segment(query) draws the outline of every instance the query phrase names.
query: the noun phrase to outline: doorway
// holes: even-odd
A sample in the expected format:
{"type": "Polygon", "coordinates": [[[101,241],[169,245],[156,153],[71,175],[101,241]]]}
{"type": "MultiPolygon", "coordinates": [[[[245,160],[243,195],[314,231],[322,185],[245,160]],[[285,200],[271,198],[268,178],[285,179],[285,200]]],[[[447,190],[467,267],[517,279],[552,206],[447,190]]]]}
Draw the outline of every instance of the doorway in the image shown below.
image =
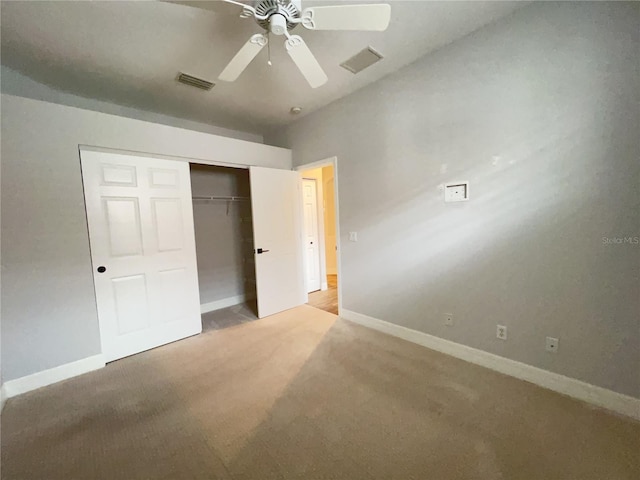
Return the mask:
{"type": "Polygon", "coordinates": [[[199,289],[203,331],[217,330],[252,321],[257,319],[256,288],[254,263],[253,230],[251,215],[251,195],[248,169],[191,163],[190,171],[199,289]]]}
{"type": "Polygon", "coordinates": [[[334,314],[338,314],[340,301],[339,289],[339,250],[337,190],[337,159],[332,158],[327,160],[301,166],[297,169],[300,173],[302,188],[302,199],[304,227],[303,243],[305,270],[305,287],[308,294],[308,304],[334,314]]]}
{"type": "MultiPolygon", "coordinates": [[[[298,173],[287,170],[251,166],[247,169],[192,164],[192,188],[198,199],[205,202],[196,214],[196,240],[199,240],[198,264],[201,271],[201,294],[204,300],[202,313],[232,308],[223,315],[234,314],[235,322],[244,323],[247,319],[262,318],[303,304],[306,300],[302,286],[303,261],[299,249],[301,227],[298,198],[298,173]],[[205,260],[209,271],[205,272],[205,260]]],[[[232,324],[231,320],[219,318],[213,328],[223,328],[232,324]]]]}

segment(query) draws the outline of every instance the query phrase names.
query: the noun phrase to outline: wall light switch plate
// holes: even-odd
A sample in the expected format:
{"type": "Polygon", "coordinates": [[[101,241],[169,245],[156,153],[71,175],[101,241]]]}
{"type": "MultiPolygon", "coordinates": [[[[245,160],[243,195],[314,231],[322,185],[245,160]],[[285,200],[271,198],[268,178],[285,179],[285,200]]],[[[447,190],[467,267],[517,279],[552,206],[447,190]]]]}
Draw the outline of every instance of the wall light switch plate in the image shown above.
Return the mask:
{"type": "Polygon", "coordinates": [[[358,240],[358,236],[357,232],[349,232],[349,241],[353,242],[357,242],[358,240]]]}
{"type": "Polygon", "coordinates": [[[456,202],[467,201],[469,198],[469,182],[455,182],[455,183],[444,184],[444,198],[446,203],[452,202],[456,202]]]}

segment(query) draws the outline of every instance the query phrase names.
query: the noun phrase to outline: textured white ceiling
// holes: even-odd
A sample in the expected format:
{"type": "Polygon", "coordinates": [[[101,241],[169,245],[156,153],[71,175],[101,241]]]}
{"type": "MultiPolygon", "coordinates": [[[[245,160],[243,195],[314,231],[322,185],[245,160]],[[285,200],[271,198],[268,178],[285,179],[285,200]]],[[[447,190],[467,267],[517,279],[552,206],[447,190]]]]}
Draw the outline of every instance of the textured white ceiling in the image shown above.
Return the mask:
{"type": "MultiPolygon", "coordinates": [[[[488,1],[392,1],[392,18],[387,32],[329,32],[309,31],[297,26],[296,33],[303,36],[330,78],[328,83],[317,89],[310,88],[285,52],[282,37],[272,37],[271,47],[272,67],[267,66],[267,51],[266,47],[235,83],[227,83],[215,80],[226,64],[251,35],[262,30],[252,19],[241,19],[234,15],[235,7],[224,6],[210,11],[183,5],[153,1],[102,1],[45,2],[1,1],[1,29],[2,63],[42,83],[66,92],[164,114],[241,130],[256,132],[297,120],[288,112],[292,106],[301,106],[307,114],[395,71],[438,47],[451,42],[523,6],[524,2],[488,1]],[[386,58],[355,76],[338,65],[370,44],[386,58]],[[175,80],[179,71],[216,82],[216,86],[209,93],[179,84],[175,80]]],[[[337,4],[342,1],[303,1],[303,6],[337,4]]],[[[371,1],[343,3],[376,3],[371,1]]]]}

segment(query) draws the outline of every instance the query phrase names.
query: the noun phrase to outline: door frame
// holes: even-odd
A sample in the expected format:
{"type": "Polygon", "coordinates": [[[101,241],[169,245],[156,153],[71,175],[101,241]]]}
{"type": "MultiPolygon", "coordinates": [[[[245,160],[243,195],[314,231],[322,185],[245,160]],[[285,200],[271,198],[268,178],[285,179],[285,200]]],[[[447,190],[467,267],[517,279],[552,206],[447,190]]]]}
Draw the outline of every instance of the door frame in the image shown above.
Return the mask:
{"type": "MultiPolygon", "coordinates": [[[[338,309],[339,315],[343,308],[343,300],[342,296],[343,288],[343,275],[341,255],[340,211],[339,206],[339,188],[338,165],[338,160],[337,155],[323,159],[294,167],[294,170],[300,172],[300,186],[302,192],[302,181],[303,177],[302,172],[304,171],[326,166],[333,166],[334,180],[334,198],[336,226],[336,239],[337,249],[336,256],[338,283],[338,309]]],[[[301,253],[304,254],[304,242],[301,237],[300,246],[301,253]]],[[[306,272],[306,260],[303,254],[303,265],[306,272]]],[[[324,227],[324,214],[321,220],[319,216],[318,223],[322,222],[324,227]]],[[[324,229],[323,227],[322,245],[324,249],[324,229]]],[[[305,292],[307,291],[306,280],[306,274],[305,277],[305,292]]],[[[302,206],[303,198],[300,194],[300,201],[302,206]]],[[[305,303],[308,303],[308,294],[307,292],[305,303]]],[[[326,271],[326,259],[325,261],[325,273],[326,271]]]]}

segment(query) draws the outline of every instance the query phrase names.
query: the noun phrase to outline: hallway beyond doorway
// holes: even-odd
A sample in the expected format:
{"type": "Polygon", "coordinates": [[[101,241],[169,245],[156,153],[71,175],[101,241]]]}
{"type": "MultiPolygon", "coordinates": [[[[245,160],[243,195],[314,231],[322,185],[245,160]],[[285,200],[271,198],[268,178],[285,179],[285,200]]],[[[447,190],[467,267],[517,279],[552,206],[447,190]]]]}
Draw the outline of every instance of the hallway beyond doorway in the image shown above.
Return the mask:
{"type": "Polygon", "coordinates": [[[338,306],[337,283],[338,285],[337,275],[332,274],[327,276],[328,289],[323,291],[310,292],[309,297],[308,305],[338,315],[338,306]]]}

